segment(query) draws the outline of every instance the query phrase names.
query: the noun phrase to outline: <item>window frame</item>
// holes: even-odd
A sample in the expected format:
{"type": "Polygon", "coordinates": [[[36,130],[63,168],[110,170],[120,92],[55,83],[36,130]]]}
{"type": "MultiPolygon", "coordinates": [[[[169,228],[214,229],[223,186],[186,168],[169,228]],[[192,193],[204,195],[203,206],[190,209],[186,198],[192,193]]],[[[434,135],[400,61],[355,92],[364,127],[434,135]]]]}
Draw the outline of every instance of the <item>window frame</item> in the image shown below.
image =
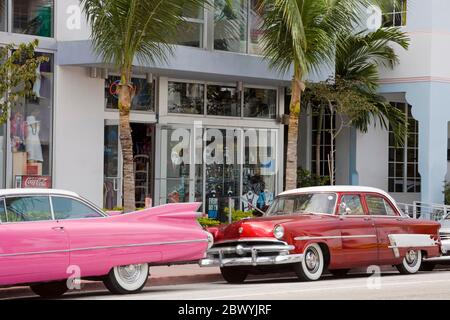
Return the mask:
{"type": "Polygon", "coordinates": [[[14,32],[14,8],[13,1],[15,0],[6,0],[6,7],[7,11],[6,18],[7,18],[6,25],[6,29],[8,29],[4,32],[15,34],[13,35],[20,35],[37,38],[40,39],[55,39],[56,37],[56,26],[57,22],[56,18],[57,8],[57,1],[55,0],[51,0],[52,2],[52,7],[51,30],[51,36],[49,37],[30,34],[24,33],[20,33],[14,32]]]}
{"type": "MultiPolygon", "coordinates": [[[[156,115],[156,110],[158,106],[158,83],[157,79],[153,79],[153,83],[151,84],[153,93],[152,91],[153,96],[152,100],[154,105],[150,107],[154,110],[137,110],[131,109],[131,105],[130,108],[130,112],[134,114],[156,115]]],[[[112,108],[108,108],[107,103],[108,105],[107,101],[108,97],[105,95],[104,111],[107,112],[119,112],[119,109],[112,108]]],[[[146,79],[146,75],[140,74],[132,74],[131,79],[131,80],[136,79],[146,79]]],[[[109,73],[107,78],[104,79],[105,83],[105,90],[106,88],[106,83],[110,77],[119,77],[120,79],[120,74],[119,74],[115,72],[113,73],[109,73]]]]}
{"type": "Polygon", "coordinates": [[[339,216],[352,217],[356,217],[367,216],[368,214],[366,211],[364,204],[364,195],[363,195],[359,193],[342,193],[339,199],[339,204],[337,207],[338,214],[339,216]],[[361,208],[363,212],[363,214],[346,214],[348,213],[343,214],[343,212],[341,215],[341,205],[343,202],[343,198],[345,197],[348,196],[355,197],[355,196],[359,197],[361,208]]]}
{"type": "Polygon", "coordinates": [[[11,222],[7,221],[3,224],[13,224],[34,223],[39,223],[46,222],[55,221],[51,202],[50,197],[48,194],[17,194],[15,195],[8,195],[3,197],[4,201],[4,205],[5,207],[7,220],[8,220],[8,212],[6,202],[7,199],[12,198],[22,198],[37,197],[48,198],[51,217],[50,219],[42,220],[22,221],[15,221],[11,222]]]}
{"type": "Polygon", "coordinates": [[[6,198],[33,197],[46,197],[49,199],[49,203],[51,212],[51,219],[49,220],[24,221],[17,221],[13,222],[3,221],[0,218],[0,224],[6,224],[29,223],[34,223],[54,221],[70,221],[92,219],[107,218],[109,216],[88,200],[81,197],[76,197],[68,195],[60,194],[39,194],[41,193],[33,194],[27,193],[25,194],[17,194],[7,195],[0,197],[0,201],[4,200],[3,201],[6,214],[6,218],[8,216],[8,212],[6,206],[6,198]],[[84,204],[92,209],[100,215],[99,217],[86,218],[80,219],[69,219],[59,220],[55,219],[54,211],[53,206],[52,197],[58,197],[67,198],[78,201],[84,204]]]}
{"type": "MultiPolygon", "coordinates": [[[[5,216],[6,220],[7,220],[7,213],[6,206],[6,202],[4,197],[1,197],[0,200],[0,202],[4,203],[3,204],[3,208],[5,212],[5,216]]],[[[3,221],[1,215],[0,217],[0,225],[6,223],[7,221],[3,221]]]]}
{"type": "Polygon", "coordinates": [[[367,207],[367,211],[369,216],[373,217],[392,218],[400,218],[401,216],[396,207],[392,204],[390,200],[385,197],[384,195],[378,194],[373,194],[369,193],[364,195],[364,201],[367,207]],[[388,213],[388,209],[387,209],[386,205],[390,206],[391,210],[393,211],[394,215],[371,215],[370,210],[367,199],[369,197],[382,199],[385,207],[386,213],[388,213]]]}
{"type": "Polygon", "coordinates": [[[384,21],[385,17],[390,16],[388,17],[392,17],[392,25],[384,25],[383,23],[383,28],[396,27],[406,27],[407,23],[408,9],[408,4],[407,0],[392,0],[393,10],[388,12],[382,12],[382,21],[384,21]],[[400,13],[401,19],[401,23],[398,25],[396,25],[396,15],[400,13]],[[396,10],[395,3],[397,1],[399,1],[399,5],[400,7],[398,11],[396,10]]]}
{"type": "Polygon", "coordinates": [[[390,125],[388,131],[388,172],[387,179],[389,192],[396,193],[402,193],[406,194],[419,193],[422,191],[422,181],[419,170],[419,133],[420,135],[419,121],[414,118],[412,114],[412,106],[405,102],[390,102],[393,107],[401,109],[404,113],[406,122],[408,123],[412,120],[415,121],[415,128],[408,127],[408,129],[404,137],[405,139],[405,144],[400,147],[391,146],[390,135],[393,134],[390,125]],[[410,177],[408,174],[408,166],[413,164],[415,171],[420,175],[417,177],[410,177]],[[412,150],[411,149],[416,151],[416,157],[413,162],[408,162],[408,150],[412,150]],[[397,178],[396,171],[396,165],[403,165],[402,176],[397,178]],[[403,161],[397,161],[395,153],[399,150],[403,151],[403,161]],[[396,182],[401,178],[402,182],[402,191],[396,191],[396,182]],[[413,179],[414,183],[412,187],[413,191],[409,191],[408,181],[413,179]],[[410,136],[416,136],[416,144],[414,147],[414,142],[410,143],[410,136]],[[394,160],[390,161],[390,152],[392,148],[394,155],[394,160]],[[393,175],[390,175],[390,166],[393,165],[393,175]],[[394,184],[393,189],[390,188],[391,180],[393,180],[394,184]]]}
{"type": "Polygon", "coordinates": [[[77,198],[72,196],[64,195],[49,195],[50,199],[52,214],[55,221],[72,221],[76,220],[76,221],[80,220],[95,219],[103,218],[107,217],[107,215],[86,200],[82,198],[77,198]],[[60,198],[69,199],[74,201],[78,201],[79,203],[83,204],[94,211],[100,215],[97,217],[78,218],[68,219],[56,219],[56,218],[53,205],[53,198],[60,198]]]}
{"type": "Polygon", "coordinates": [[[167,103],[167,115],[172,116],[195,117],[208,117],[222,119],[247,120],[257,121],[276,122],[278,118],[279,114],[280,106],[280,93],[278,87],[259,85],[255,85],[242,83],[241,88],[243,89],[238,91],[238,103],[240,106],[240,115],[235,116],[213,115],[207,113],[207,103],[208,105],[207,89],[208,85],[216,86],[233,87],[237,85],[236,83],[224,82],[205,81],[197,80],[190,80],[175,78],[168,78],[167,83],[172,83],[198,84],[203,86],[203,113],[198,114],[184,113],[174,113],[169,111],[168,102],[167,103]],[[246,117],[244,116],[245,100],[245,89],[257,89],[274,90],[276,93],[276,118],[258,118],[246,117]]]}

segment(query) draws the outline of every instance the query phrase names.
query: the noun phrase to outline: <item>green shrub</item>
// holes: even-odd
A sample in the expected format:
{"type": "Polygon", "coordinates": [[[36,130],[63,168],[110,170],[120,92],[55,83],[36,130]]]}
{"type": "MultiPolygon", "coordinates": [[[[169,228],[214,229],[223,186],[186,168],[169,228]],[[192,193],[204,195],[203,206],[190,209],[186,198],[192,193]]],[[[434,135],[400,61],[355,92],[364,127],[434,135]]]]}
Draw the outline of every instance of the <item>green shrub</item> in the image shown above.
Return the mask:
{"type": "MultiPolygon", "coordinates": [[[[245,212],[241,210],[237,210],[233,209],[232,212],[232,222],[240,221],[241,220],[247,218],[253,218],[253,211],[249,211],[245,212]]],[[[224,211],[226,214],[228,219],[229,215],[229,208],[225,208],[224,211]]]]}
{"type": "Polygon", "coordinates": [[[445,198],[445,203],[446,205],[450,205],[450,182],[446,182],[448,183],[445,183],[444,188],[444,193],[443,191],[445,198]]]}
{"type": "Polygon", "coordinates": [[[199,218],[198,221],[202,227],[213,227],[217,226],[221,224],[221,222],[217,220],[206,218],[208,217],[201,217],[203,218],[199,218]]]}
{"type": "Polygon", "coordinates": [[[318,186],[330,185],[330,178],[329,176],[321,177],[316,175],[305,169],[301,168],[299,168],[297,172],[298,178],[297,186],[300,188],[318,186]]]}

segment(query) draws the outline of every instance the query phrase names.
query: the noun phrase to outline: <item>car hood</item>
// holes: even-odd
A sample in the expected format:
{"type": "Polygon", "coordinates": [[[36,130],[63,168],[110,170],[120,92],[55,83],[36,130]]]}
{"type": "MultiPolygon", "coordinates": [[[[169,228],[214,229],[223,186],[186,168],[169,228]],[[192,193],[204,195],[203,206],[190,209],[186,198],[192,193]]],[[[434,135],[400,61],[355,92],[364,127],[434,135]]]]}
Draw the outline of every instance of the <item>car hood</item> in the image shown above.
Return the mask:
{"type": "Polygon", "coordinates": [[[279,216],[245,219],[228,225],[224,225],[218,228],[217,232],[215,234],[215,242],[239,239],[244,238],[253,238],[257,237],[266,238],[274,238],[273,231],[275,226],[280,225],[285,225],[293,222],[306,221],[314,219],[318,219],[323,218],[317,215],[296,215],[294,216],[279,216]]]}

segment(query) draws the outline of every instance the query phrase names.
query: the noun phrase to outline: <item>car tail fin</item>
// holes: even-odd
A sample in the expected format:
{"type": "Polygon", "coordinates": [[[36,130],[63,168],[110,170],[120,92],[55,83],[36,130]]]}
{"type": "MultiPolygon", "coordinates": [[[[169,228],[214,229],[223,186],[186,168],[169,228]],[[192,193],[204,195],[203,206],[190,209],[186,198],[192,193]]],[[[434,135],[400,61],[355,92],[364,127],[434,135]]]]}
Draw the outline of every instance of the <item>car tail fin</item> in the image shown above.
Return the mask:
{"type": "Polygon", "coordinates": [[[130,219],[145,220],[153,218],[176,219],[196,219],[202,216],[202,212],[197,212],[201,205],[201,203],[174,203],[172,204],[167,204],[156,207],[146,209],[125,214],[120,216],[126,219],[130,219]]]}

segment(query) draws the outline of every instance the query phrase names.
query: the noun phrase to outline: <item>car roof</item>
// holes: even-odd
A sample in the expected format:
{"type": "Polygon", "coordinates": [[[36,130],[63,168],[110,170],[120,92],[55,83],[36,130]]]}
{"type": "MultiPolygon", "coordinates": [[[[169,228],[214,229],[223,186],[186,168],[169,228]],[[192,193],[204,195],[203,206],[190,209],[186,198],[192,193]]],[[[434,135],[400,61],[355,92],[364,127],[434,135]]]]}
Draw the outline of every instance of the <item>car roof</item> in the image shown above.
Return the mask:
{"type": "Polygon", "coordinates": [[[319,186],[317,187],[312,187],[302,188],[290,190],[280,193],[280,196],[292,195],[304,193],[325,192],[331,192],[335,193],[340,192],[346,192],[369,193],[378,193],[384,196],[390,200],[394,205],[396,202],[388,193],[381,189],[371,187],[359,186],[319,186]]]}
{"type": "Polygon", "coordinates": [[[0,197],[5,196],[10,196],[31,195],[38,194],[43,195],[41,194],[48,195],[62,195],[76,197],[80,197],[77,193],[69,191],[57,189],[43,189],[35,188],[37,189],[31,188],[20,188],[15,189],[0,189],[0,197]]]}

